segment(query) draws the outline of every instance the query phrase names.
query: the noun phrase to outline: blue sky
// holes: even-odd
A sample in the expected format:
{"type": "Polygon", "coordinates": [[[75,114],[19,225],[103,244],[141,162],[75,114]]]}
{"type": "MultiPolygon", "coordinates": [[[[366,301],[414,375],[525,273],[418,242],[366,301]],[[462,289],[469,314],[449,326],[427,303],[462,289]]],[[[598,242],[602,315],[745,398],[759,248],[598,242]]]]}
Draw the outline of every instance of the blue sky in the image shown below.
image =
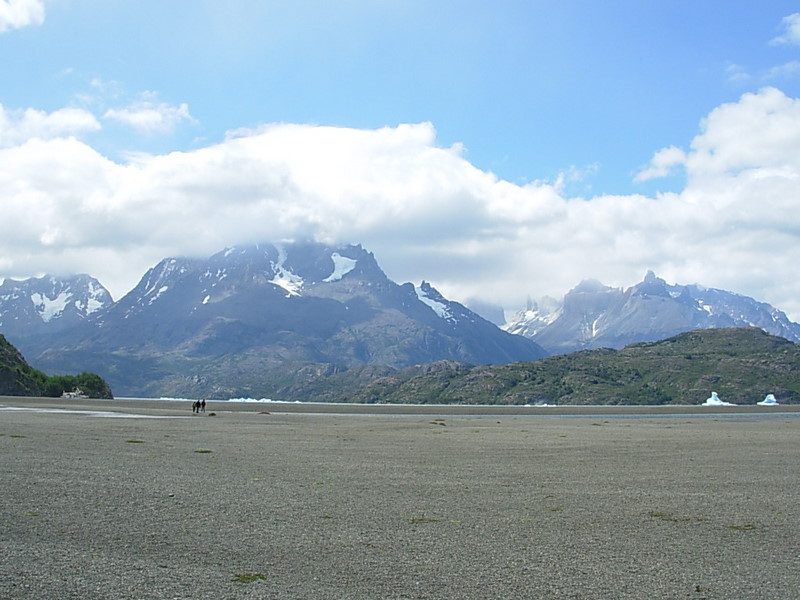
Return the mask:
{"type": "Polygon", "coordinates": [[[120,297],[161,257],[178,254],[207,254],[236,243],[310,237],[325,241],[363,243],[396,281],[427,279],[454,300],[480,296],[514,310],[527,296],[560,295],[587,276],[621,287],[638,282],[649,268],[672,283],[698,283],[737,291],[774,304],[800,320],[800,290],[774,276],[792,268],[800,243],[796,213],[799,124],[794,122],[800,90],[800,19],[796,2],[716,1],[406,1],[126,0],[0,0],[0,153],[0,208],[8,216],[0,226],[0,277],[28,277],[46,272],[89,271],[120,297]]]}

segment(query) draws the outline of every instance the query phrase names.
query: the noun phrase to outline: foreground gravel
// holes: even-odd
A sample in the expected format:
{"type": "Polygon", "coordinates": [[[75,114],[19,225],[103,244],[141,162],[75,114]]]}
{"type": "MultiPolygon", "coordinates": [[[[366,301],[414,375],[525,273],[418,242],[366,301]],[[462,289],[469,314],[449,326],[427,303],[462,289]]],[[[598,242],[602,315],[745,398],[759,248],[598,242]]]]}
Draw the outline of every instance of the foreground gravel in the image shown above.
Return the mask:
{"type": "MultiPolygon", "coordinates": [[[[0,410],[0,599],[403,599],[656,598],[771,599],[796,597],[800,584],[800,507],[797,484],[800,471],[800,418],[797,413],[625,416],[420,415],[390,416],[261,412],[261,407],[235,412],[211,406],[207,414],[193,417],[187,405],[176,403],[163,410],[146,405],[129,418],[96,417],[85,414],[0,410]]],[[[5,397],[0,406],[44,406],[5,397]]]]}

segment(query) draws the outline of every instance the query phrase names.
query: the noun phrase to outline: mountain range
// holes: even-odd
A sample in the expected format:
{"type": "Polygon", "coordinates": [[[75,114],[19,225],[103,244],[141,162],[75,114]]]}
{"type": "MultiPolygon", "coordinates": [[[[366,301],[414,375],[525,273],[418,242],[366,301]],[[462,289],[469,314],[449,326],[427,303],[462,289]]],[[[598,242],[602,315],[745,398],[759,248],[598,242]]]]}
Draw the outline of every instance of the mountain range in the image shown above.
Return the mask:
{"type": "Polygon", "coordinates": [[[800,325],[789,320],[784,313],[770,305],[736,293],[695,285],[669,285],[650,270],[641,282],[625,290],[607,286],[595,280],[585,280],[566,294],[561,302],[547,298],[538,303],[530,301],[527,307],[512,317],[502,328],[508,332],[524,336],[538,343],[550,354],[564,354],[578,350],[600,348],[619,349],[634,343],[662,340],[684,332],[700,329],[744,327],[756,327],[796,343],[800,341],[800,325]]]}
{"type": "Polygon", "coordinates": [[[86,274],[63,278],[48,276],[20,281],[6,279],[0,287],[0,329],[36,369],[55,374],[89,371],[102,375],[117,396],[160,397],[265,397],[294,400],[332,399],[341,396],[342,385],[355,388],[403,369],[434,370],[535,361],[549,355],[595,348],[622,348],[633,343],[657,341],[694,329],[755,327],[793,342],[800,342],[800,327],[772,306],[732,292],[694,285],[669,285],[649,271],[642,282],[624,291],[592,280],[583,281],[559,301],[532,302],[501,328],[461,304],[447,299],[429,284],[395,283],[386,276],[371,253],[356,245],[330,246],[314,243],[247,245],[227,249],[207,258],[166,258],[147,272],[135,288],[115,303],[101,283],[86,274]]]}
{"type": "Polygon", "coordinates": [[[230,248],[205,259],[168,257],[147,272],[136,287],[117,302],[108,303],[96,280],[83,276],[84,295],[50,277],[22,282],[5,281],[0,299],[0,328],[38,370],[57,373],[87,370],[101,374],[111,386],[116,396],[279,397],[305,380],[327,376],[359,366],[400,368],[447,359],[481,365],[536,360],[547,354],[533,341],[505,332],[458,303],[446,299],[430,285],[395,284],[381,270],[372,254],[356,245],[332,247],[312,242],[281,245],[262,244],[230,248]],[[39,323],[27,329],[19,323],[39,315],[39,323]]]}

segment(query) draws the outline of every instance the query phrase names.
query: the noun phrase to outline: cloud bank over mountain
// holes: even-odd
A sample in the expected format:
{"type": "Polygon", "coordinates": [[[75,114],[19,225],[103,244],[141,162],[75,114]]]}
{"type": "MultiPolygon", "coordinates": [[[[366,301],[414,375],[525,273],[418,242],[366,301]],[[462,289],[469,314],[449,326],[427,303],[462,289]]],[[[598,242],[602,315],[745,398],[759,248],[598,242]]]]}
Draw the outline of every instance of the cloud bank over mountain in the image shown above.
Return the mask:
{"type": "MultiPolygon", "coordinates": [[[[473,165],[461,145],[439,146],[433,123],[418,123],[371,129],[277,123],[233,131],[222,141],[181,152],[134,154],[116,161],[91,146],[89,136],[105,125],[87,109],[65,108],[52,111],[0,109],[0,178],[4,217],[0,222],[0,277],[31,276],[49,272],[89,272],[119,297],[130,289],[146,269],[165,256],[206,255],[233,244],[290,239],[362,243],[374,251],[394,281],[429,279],[449,297],[523,303],[526,295],[560,295],[581,279],[596,278],[614,285],[630,285],[652,268],[669,281],[696,281],[760,298],[800,319],[800,285],[791,276],[800,248],[800,213],[795,209],[800,192],[800,101],[771,86],[711,110],[685,148],[670,147],[656,152],[635,178],[647,180],[678,173],[686,179],[682,191],[649,196],[632,194],[569,198],[560,182],[511,183],[473,165]]],[[[167,121],[190,118],[188,106],[165,112],[167,121]]],[[[105,116],[137,124],[134,112],[105,116]]]]}

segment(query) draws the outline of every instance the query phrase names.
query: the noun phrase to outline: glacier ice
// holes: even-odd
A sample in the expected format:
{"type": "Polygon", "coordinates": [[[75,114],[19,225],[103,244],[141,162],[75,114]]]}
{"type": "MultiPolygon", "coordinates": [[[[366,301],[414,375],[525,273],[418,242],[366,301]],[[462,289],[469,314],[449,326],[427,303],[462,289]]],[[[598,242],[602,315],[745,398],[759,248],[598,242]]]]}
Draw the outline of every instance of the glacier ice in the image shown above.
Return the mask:
{"type": "Polygon", "coordinates": [[[767,394],[763,401],[757,403],[758,405],[767,406],[775,406],[779,405],[779,404],[773,394],[767,394]]]}
{"type": "Polygon", "coordinates": [[[723,401],[719,397],[717,393],[712,391],[711,395],[701,406],[735,406],[735,404],[723,401]]]}

